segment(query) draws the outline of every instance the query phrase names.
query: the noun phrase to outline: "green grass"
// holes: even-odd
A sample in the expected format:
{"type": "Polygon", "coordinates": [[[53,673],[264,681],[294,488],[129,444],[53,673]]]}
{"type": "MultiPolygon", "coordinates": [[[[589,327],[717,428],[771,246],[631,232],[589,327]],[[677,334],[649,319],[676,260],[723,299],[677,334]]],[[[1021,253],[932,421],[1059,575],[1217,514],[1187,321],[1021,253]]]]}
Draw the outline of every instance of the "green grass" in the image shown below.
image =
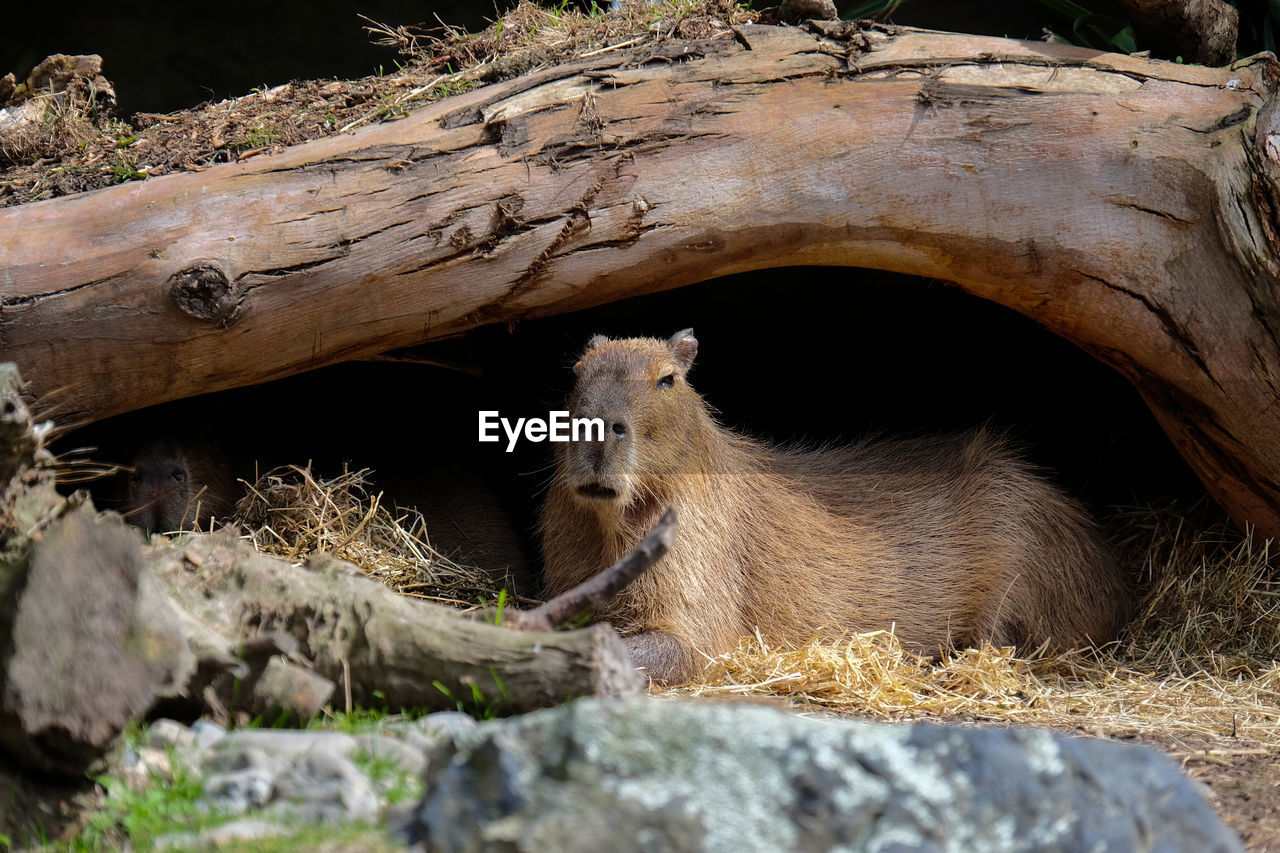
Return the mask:
{"type": "MultiPolygon", "coordinates": [[[[80,834],[68,843],[51,843],[46,839],[38,850],[78,853],[131,847],[140,852],[154,849],[157,838],[174,833],[198,833],[253,814],[228,814],[210,810],[203,798],[203,778],[188,772],[171,755],[172,779],[165,781],[154,778],[144,791],[132,791],[120,776],[109,774],[94,779],[107,793],[101,805],[89,816],[80,834]]],[[[278,837],[219,845],[218,850],[277,851],[284,853],[342,848],[378,851],[404,849],[387,836],[384,828],[359,822],[334,826],[287,825],[287,832],[278,837]]],[[[380,794],[393,804],[419,799],[423,792],[421,778],[400,768],[393,758],[352,755],[352,760],[366,773],[380,794]]],[[[308,724],[307,729],[339,731],[350,734],[378,732],[389,719],[415,719],[428,712],[403,711],[393,716],[384,708],[358,708],[351,711],[316,716],[308,724]]],[[[145,743],[145,729],[135,724],[122,736],[123,747],[136,749],[145,743]]],[[[0,834],[0,853],[13,849],[13,840],[0,834]]],[[[257,720],[253,727],[269,727],[269,723],[257,720]]]]}
{"type": "Polygon", "coordinates": [[[469,715],[478,720],[490,720],[509,715],[511,707],[510,698],[496,668],[490,666],[490,673],[499,696],[505,705],[505,713],[502,712],[496,702],[486,695],[474,682],[469,685],[470,697],[458,697],[447,685],[437,680],[432,682],[433,686],[454,703],[458,711],[469,715]]]}
{"type": "Polygon", "coordinates": [[[115,161],[108,166],[110,170],[119,183],[145,179],[149,176],[144,172],[139,170],[135,159],[117,152],[115,161]]]}
{"type": "Polygon", "coordinates": [[[82,833],[65,848],[75,853],[121,848],[123,840],[128,839],[138,849],[152,849],[158,837],[172,832],[197,831],[225,822],[229,817],[212,811],[200,803],[203,787],[201,780],[187,773],[175,764],[171,780],[163,785],[158,781],[139,792],[132,791],[121,779],[109,776],[99,777],[96,781],[106,789],[107,795],[104,803],[89,819],[82,833]]]}
{"type": "Polygon", "coordinates": [[[420,776],[403,770],[394,759],[386,757],[372,757],[359,754],[352,756],[353,762],[368,775],[376,790],[386,797],[388,803],[393,805],[402,802],[420,799],[423,794],[423,782],[420,776]]]}
{"type": "MultiPolygon", "coordinates": [[[[261,125],[251,129],[241,138],[231,142],[227,147],[238,150],[250,150],[270,146],[280,134],[279,130],[261,125]]],[[[263,116],[260,120],[267,117],[263,116]]]]}

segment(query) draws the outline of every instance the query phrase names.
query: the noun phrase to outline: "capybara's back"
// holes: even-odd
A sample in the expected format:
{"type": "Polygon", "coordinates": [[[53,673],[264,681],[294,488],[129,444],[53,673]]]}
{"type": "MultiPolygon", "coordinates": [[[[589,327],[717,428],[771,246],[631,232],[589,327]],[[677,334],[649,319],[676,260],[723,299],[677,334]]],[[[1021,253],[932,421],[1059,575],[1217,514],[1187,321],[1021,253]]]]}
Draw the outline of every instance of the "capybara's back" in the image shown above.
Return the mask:
{"type": "Polygon", "coordinates": [[[165,436],[150,438],[135,449],[130,460],[130,472],[125,491],[125,518],[137,526],[151,532],[170,532],[184,529],[205,528],[219,520],[225,520],[234,507],[238,491],[225,454],[216,443],[180,437],[165,436]]]}
{"type": "Polygon", "coordinates": [[[606,567],[635,545],[668,504],[676,509],[680,532],[670,553],[599,613],[626,631],[633,654],[657,681],[677,681],[693,675],[704,655],[719,655],[758,630],[766,640],[803,643],[817,634],[893,629],[904,645],[926,652],[983,641],[1068,647],[1111,640],[1126,616],[1129,597],[1110,552],[1082,508],[1037,473],[1000,435],[988,429],[935,438],[864,442],[840,448],[806,451],[769,447],[718,426],[686,379],[698,343],[687,329],[668,340],[595,338],[574,370],[579,377],[569,406],[574,417],[601,417],[605,424],[604,441],[561,444],[542,522],[548,593],[559,593],[606,567]]]}
{"type": "Polygon", "coordinates": [[[894,552],[892,562],[902,567],[904,584],[921,589],[927,612],[920,625],[930,634],[937,634],[936,609],[926,606],[940,597],[954,602],[946,628],[953,644],[964,646],[984,640],[1033,648],[1045,643],[1070,646],[1113,639],[1128,615],[1129,595],[1111,551],[1083,507],[1043,477],[1004,436],[988,427],[957,434],[916,439],[867,441],[826,451],[777,453],[774,469],[801,485],[829,511],[876,530],[881,546],[894,552]]]}

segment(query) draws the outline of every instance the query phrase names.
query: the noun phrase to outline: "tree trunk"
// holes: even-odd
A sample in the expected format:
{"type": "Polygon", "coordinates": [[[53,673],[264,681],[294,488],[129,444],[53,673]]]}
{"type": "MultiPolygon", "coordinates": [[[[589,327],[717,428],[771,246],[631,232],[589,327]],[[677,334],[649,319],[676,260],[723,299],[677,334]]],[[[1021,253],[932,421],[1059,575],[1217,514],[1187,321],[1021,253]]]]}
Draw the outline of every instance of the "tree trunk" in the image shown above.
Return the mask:
{"type": "Polygon", "coordinates": [[[703,41],[614,51],[459,95],[399,121],[299,146],[273,156],[0,211],[0,358],[18,360],[38,393],[60,387],[67,416],[93,419],[192,394],[258,382],[503,321],[572,310],[750,269],[797,264],[863,266],[944,279],[1030,316],[1120,371],[1133,382],[1209,490],[1238,520],[1280,537],[1280,301],[1277,296],[1280,129],[1275,113],[1276,63],[1268,54],[1220,70],[1034,43],[830,23],[826,36],[786,27],[747,26],[703,41]]]}

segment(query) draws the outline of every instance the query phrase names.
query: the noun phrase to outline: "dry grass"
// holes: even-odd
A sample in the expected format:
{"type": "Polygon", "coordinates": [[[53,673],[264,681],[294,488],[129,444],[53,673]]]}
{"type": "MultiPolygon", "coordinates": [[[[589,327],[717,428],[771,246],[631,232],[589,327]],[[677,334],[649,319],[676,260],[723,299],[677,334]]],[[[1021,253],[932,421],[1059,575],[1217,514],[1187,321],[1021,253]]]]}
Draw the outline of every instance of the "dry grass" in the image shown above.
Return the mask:
{"type": "MultiPolygon", "coordinates": [[[[837,643],[815,640],[800,648],[772,647],[757,637],[710,663],[702,682],[673,692],[698,695],[764,695],[835,712],[898,720],[926,718],[1048,725],[1110,736],[1234,737],[1241,742],[1280,743],[1280,587],[1269,564],[1269,552],[1223,523],[1194,523],[1173,510],[1127,509],[1114,514],[1111,527],[1122,532],[1120,551],[1146,591],[1139,613],[1120,640],[1105,649],[1018,657],[1012,649],[987,645],[931,661],[903,649],[890,631],[852,635],[837,643]]],[[[399,593],[464,607],[496,598],[500,588],[479,568],[459,565],[433,550],[421,515],[412,510],[391,510],[368,491],[367,469],[326,480],[315,479],[309,468],[290,466],[262,476],[237,508],[236,516],[260,550],[294,561],[323,550],[350,562],[399,593]]]]}
{"type": "MultiPolygon", "coordinates": [[[[1120,639],[1107,648],[1024,657],[987,645],[931,661],[902,649],[891,632],[855,634],[837,643],[816,640],[800,648],[771,647],[758,636],[711,663],[701,683],[673,691],[680,694],[772,696],[813,708],[894,720],[927,718],[1045,725],[1116,737],[1140,736],[1234,738],[1247,753],[1251,744],[1280,743],[1280,587],[1269,564],[1269,553],[1223,522],[1205,523],[1169,510],[1126,509],[1111,518],[1123,558],[1147,591],[1136,618],[1120,639]]],[[[367,469],[319,481],[308,468],[288,467],[263,475],[237,509],[237,518],[260,550],[295,561],[326,550],[404,594],[463,607],[496,598],[498,587],[486,572],[452,562],[433,550],[420,513],[389,509],[368,492],[367,469]]]]}
{"type": "Polygon", "coordinates": [[[406,27],[370,21],[367,28],[375,40],[399,49],[407,60],[392,73],[353,80],[298,81],[248,93],[232,99],[166,115],[138,113],[130,124],[112,119],[80,100],[62,100],[71,106],[22,133],[0,133],[0,207],[184,171],[199,171],[213,165],[265,155],[302,142],[353,131],[363,126],[402,119],[419,108],[455,94],[549,66],[627,48],[642,48],[674,38],[731,37],[730,26],[761,17],[729,0],[628,0],[615,12],[582,12],[566,7],[546,7],[525,0],[478,34],[444,26],[435,33],[420,33],[406,27]]]}
{"type": "Polygon", "coordinates": [[[433,33],[375,23],[366,28],[377,43],[398,48],[402,54],[420,63],[447,64],[460,72],[479,71],[475,78],[490,82],[540,66],[557,64],[655,40],[674,38],[700,38],[728,30],[728,25],[752,22],[761,16],[731,0],[625,0],[616,10],[606,11],[598,7],[583,12],[564,4],[543,6],[524,0],[481,32],[472,34],[446,25],[433,33]]]}
{"type": "Polygon", "coordinates": [[[502,586],[489,574],[478,568],[459,564],[436,552],[431,545],[422,515],[415,510],[390,509],[382,503],[381,496],[368,494],[368,468],[327,479],[316,479],[309,468],[290,466],[274,470],[260,477],[236,509],[236,520],[249,531],[248,537],[261,552],[298,562],[321,550],[356,565],[369,576],[406,595],[465,608],[498,598],[502,586]]]}
{"type": "Polygon", "coordinates": [[[1257,752],[1248,745],[1280,743],[1280,588],[1268,563],[1269,552],[1221,523],[1194,530],[1175,512],[1127,510],[1117,516],[1117,526],[1130,534],[1121,549],[1131,557],[1138,555],[1146,593],[1137,618],[1118,642],[1105,649],[1018,658],[1010,648],[971,649],[932,661],[903,650],[890,632],[853,635],[838,643],[814,641],[800,648],[769,647],[758,638],[744,642],[738,650],[712,661],[702,682],[679,691],[699,695],[769,695],[816,708],[893,720],[929,718],[1035,724],[1069,728],[1115,737],[1158,735],[1165,737],[1236,738],[1245,752],[1257,752]]]}
{"type": "MultiPolygon", "coordinates": [[[[699,695],[767,695],[805,706],[890,720],[939,719],[1057,726],[1111,736],[1155,735],[1237,739],[1242,743],[1280,743],[1280,586],[1268,562],[1270,553],[1224,523],[1194,523],[1175,511],[1142,510],[1117,511],[1110,526],[1122,534],[1119,551],[1147,591],[1137,616],[1121,638],[1106,648],[1018,657],[1013,649],[984,646],[931,661],[903,649],[892,633],[854,634],[837,643],[814,641],[801,648],[772,647],[757,637],[711,662],[702,682],[675,692],[699,695]]],[[[497,597],[498,587],[484,571],[451,562],[432,549],[422,516],[411,510],[391,511],[367,491],[367,469],[318,481],[307,468],[292,466],[263,475],[237,508],[237,516],[261,551],[296,561],[322,550],[351,562],[398,592],[462,607],[497,597]]]]}

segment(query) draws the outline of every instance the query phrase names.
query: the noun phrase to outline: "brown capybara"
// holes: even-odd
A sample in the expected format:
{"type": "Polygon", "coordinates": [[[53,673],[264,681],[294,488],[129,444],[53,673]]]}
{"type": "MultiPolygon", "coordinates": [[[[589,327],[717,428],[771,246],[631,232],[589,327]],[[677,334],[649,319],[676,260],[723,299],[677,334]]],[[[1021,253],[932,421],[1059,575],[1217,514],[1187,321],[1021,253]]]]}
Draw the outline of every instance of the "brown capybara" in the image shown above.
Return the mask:
{"type": "Polygon", "coordinates": [[[235,481],[225,456],[217,445],[208,442],[165,437],[147,440],[131,455],[129,476],[125,489],[124,515],[127,521],[149,532],[167,532],[196,529],[208,531],[213,523],[228,516],[232,510],[237,496],[235,481]]]}
{"type": "Polygon", "coordinates": [[[770,446],[719,426],[686,378],[699,346],[690,329],[667,340],[593,338],[574,369],[577,379],[569,403],[571,417],[603,418],[605,440],[561,443],[541,522],[548,596],[558,594],[609,566],[632,548],[669,505],[676,509],[679,528],[673,550],[596,614],[620,628],[636,661],[656,683],[689,680],[707,658],[730,650],[757,630],[766,641],[802,644],[815,636],[892,629],[906,647],[927,653],[979,643],[1069,647],[1111,640],[1127,616],[1130,597],[1109,549],[1080,505],[1044,479],[1004,438],[987,428],[936,438],[878,441],[808,451],[770,446]]]}

